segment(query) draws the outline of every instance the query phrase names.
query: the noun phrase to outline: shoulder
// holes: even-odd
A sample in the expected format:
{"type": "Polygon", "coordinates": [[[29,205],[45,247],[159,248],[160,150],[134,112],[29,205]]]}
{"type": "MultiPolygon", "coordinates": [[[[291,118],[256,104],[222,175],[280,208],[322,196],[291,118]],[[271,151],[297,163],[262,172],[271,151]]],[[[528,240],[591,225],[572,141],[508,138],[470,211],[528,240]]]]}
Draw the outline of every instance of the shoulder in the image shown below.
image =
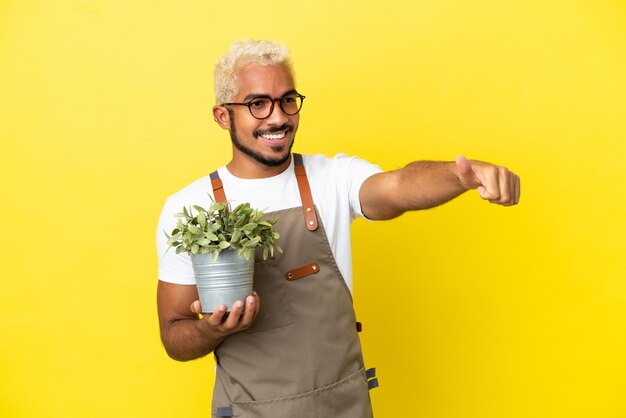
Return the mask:
{"type": "Polygon", "coordinates": [[[343,153],[339,153],[332,157],[319,154],[309,155],[303,155],[303,162],[308,174],[314,178],[326,178],[336,180],[344,180],[357,179],[360,183],[366,178],[383,170],[380,167],[356,156],[350,156],[343,153]]]}
{"type": "Polygon", "coordinates": [[[364,182],[371,176],[382,171],[380,167],[367,161],[354,156],[349,156],[345,154],[338,154],[333,157],[327,157],[323,155],[313,155],[303,156],[304,165],[311,183],[311,188],[318,202],[325,205],[329,202],[334,202],[335,210],[348,216],[352,219],[362,215],[360,204],[360,189],[364,182]]]}
{"type": "Polygon", "coordinates": [[[363,159],[342,153],[339,153],[334,156],[330,157],[321,154],[303,155],[303,162],[306,169],[310,168],[315,171],[319,170],[323,172],[326,170],[343,171],[350,171],[353,169],[369,169],[373,171],[382,171],[379,167],[363,159]]]}
{"type": "Polygon", "coordinates": [[[212,193],[212,188],[209,174],[195,181],[181,189],[167,198],[166,202],[166,206],[175,206],[178,213],[182,208],[182,206],[193,204],[197,204],[201,205],[211,201],[212,193]]]}

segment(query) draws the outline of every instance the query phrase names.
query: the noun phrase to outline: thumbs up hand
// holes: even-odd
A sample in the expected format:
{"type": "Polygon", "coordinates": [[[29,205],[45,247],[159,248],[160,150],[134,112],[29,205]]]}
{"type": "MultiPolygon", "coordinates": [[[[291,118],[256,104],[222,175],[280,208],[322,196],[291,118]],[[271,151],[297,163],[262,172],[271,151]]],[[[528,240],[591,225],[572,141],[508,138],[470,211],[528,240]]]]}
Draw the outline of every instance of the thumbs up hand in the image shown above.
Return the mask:
{"type": "Polygon", "coordinates": [[[457,177],[460,183],[465,189],[476,189],[481,197],[489,202],[506,206],[511,206],[519,203],[520,193],[520,181],[519,176],[509,170],[505,167],[495,165],[479,161],[469,160],[462,156],[456,158],[457,177]]]}

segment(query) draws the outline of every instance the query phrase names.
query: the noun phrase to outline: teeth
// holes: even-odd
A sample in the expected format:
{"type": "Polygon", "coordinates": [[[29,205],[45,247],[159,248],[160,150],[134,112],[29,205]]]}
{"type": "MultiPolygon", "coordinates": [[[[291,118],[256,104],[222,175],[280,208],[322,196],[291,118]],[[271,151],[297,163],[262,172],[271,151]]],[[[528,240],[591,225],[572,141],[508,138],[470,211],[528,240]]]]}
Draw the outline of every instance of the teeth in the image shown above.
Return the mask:
{"type": "Polygon", "coordinates": [[[277,140],[281,139],[285,136],[285,132],[279,132],[281,133],[271,134],[267,134],[261,135],[264,139],[273,140],[277,140]]]}

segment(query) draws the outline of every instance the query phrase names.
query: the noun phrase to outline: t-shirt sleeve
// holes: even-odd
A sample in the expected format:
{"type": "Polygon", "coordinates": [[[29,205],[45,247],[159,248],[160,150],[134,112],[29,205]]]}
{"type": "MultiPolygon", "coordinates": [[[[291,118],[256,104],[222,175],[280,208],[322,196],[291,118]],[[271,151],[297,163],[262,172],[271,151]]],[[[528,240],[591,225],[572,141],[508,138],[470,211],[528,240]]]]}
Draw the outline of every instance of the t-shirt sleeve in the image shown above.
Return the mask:
{"type": "Polygon", "coordinates": [[[350,208],[350,212],[352,220],[364,216],[362,212],[360,198],[360,189],[364,182],[371,176],[383,171],[379,166],[362,159],[355,157],[350,157],[343,154],[338,154],[335,158],[343,167],[341,171],[344,171],[350,208]]]}
{"type": "Polygon", "coordinates": [[[354,157],[351,160],[350,169],[351,179],[349,189],[349,194],[352,218],[362,217],[364,216],[362,212],[360,198],[360,191],[361,187],[367,178],[383,171],[380,167],[365,160],[354,157]]]}
{"type": "Polygon", "coordinates": [[[158,276],[159,280],[176,284],[191,285],[195,285],[196,283],[190,257],[185,253],[176,254],[174,247],[168,249],[167,240],[164,231],[170,234],[177,224],[177,219],[174,214],[182,211],[182,205],[178,207],[168,198],[163,208],[158,223],[156,234],[157,253],[159,266],[158,271],[158,276]]]}

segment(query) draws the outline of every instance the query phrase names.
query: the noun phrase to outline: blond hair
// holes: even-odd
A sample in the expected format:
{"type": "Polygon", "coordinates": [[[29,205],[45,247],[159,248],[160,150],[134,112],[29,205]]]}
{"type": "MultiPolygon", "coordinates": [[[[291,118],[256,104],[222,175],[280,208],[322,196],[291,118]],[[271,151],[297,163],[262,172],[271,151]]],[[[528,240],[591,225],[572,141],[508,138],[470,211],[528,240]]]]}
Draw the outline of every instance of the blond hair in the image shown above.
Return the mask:
{"type": "Polygon", "coordinates": [[[214,83],[216,102],[218,104],[232,102],[239,89],[239,83],[237,71],[244,66],[252,63],[256,63],[264,66],[276,64],[284,64],[293,78],[294,74],[287,47],[282,43],[274,41],[243,39],[244,40],[233,43],[229,51],[218,59],[214,71],[214,83]]]}

